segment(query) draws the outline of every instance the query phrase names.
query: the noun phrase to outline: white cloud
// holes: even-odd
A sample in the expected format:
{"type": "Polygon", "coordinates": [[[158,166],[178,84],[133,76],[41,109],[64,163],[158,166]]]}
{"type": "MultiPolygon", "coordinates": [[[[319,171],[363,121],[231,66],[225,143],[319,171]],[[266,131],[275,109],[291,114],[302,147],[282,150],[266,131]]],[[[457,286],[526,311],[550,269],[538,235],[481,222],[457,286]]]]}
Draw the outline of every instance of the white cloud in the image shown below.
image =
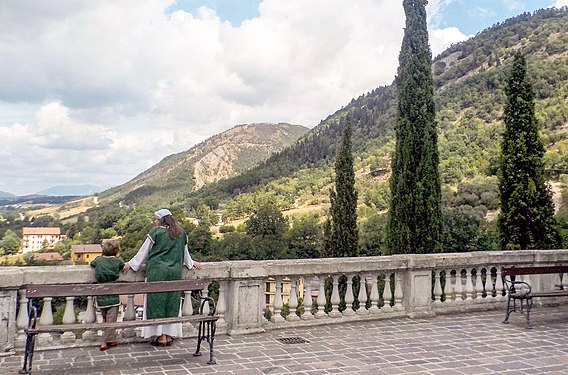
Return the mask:
{"type": "Polygon", "coordinates": [[[560,8],[564,6],[568,6],[568,0],[555,0],[554,6],[557,8],[560,8]]]}
{"type": "Polygon", "coordinates": [[[440,27],[444,12],[449,5],[456,0],[429,0],[427,7],[427,12],[429,31],[429,39],[433,57],[444,51],[449,45],[463,41],[469,38],[470,36],[464,34],[456,27],[446,27],[444,28],[440,27]]]}
{"type": "MultiPolygon", "coordinates": [[[[184,150],[205,139],[237,124],[264,121],[285,121],[311,127],[355,97],[392,81],[397,68],[404,18],[401,2],[389,0],[360,0],[353,2],[338,0],[265,0],[260,3],[258,16],[235,27],[219,19],[213,10],[202,6],[195,16],[180,10],[170,14],[166,11],[174,0],[104,0],[85,2],[69,0],[32,1],[4,0],[0,4],[0,56],[10,56],[0,61],[0,189],[19,194],[31,193],[55,185],[83,184],[112,185],[123,183],[170,154],[184,150]]],[[[437,54],[450,43],[466,38],[456,28],[431,29],[432,50],[437,54]]],[[[452,0],[436,0],[430,4],[446,5],[452,0]]]]}

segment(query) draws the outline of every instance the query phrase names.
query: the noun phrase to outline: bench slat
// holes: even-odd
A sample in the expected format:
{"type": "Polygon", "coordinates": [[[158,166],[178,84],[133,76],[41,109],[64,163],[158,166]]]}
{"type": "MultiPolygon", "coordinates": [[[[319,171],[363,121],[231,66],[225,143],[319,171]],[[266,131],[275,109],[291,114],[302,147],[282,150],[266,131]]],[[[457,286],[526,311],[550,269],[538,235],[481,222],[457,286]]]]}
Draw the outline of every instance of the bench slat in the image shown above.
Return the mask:
{"type": "Polygon", "coordinates": [[[557,291],[545,292],[530,293],[530,296],[534,298],[537,297],[561,297],[568,296],[568,291],[562,290],[557,291]]]}
{"type": "Polygon", "coordinates": [[[219,317],[215,315],[211,316],[197,315],[188,316],[168,318],[114,322],[94,323],[72,324],[41,326],[39,325],[34,328],[25,328],[25,333],[32,334],[52,332],[61,333],[69,331],[98,330],[109,328],[113,328],[117,329],[122,328],[131,328],[164,324],[191,322],[200,323],[198,322],[217,321],[219,317]]]}
{"type": "Polygon", "coordinates": [[[175,281],[143,282],[128,282],[92,284],[29,284],[26,289],[26,295],[28,298],[49,297],[67,297],[113,295],[119,295],[140,294],[161,292],[180,291],[195,291],[204,289],[204,282],[201,280],[177,280],[175,281]]]}
{"type": "Polygon", "coordinates": [[[546,267],[506,267],[502,269],[501,274],[504,276],[527,275],[543,274],[566,273],[568,272],[568,266],[550,266],[546,267]]]}

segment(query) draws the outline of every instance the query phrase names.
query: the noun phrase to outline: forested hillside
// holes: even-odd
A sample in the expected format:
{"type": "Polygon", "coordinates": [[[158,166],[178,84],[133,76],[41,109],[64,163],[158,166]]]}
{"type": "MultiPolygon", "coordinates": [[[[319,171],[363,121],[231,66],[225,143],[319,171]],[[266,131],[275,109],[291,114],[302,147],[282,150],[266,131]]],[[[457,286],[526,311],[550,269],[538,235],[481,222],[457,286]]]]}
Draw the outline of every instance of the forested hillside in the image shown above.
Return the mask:
{"type": "MultiPolygon", "coordinates": [[[[552,9],[523,14],[487,29],[467,41],[452,46],[434,59],[433,72],[436,89],[437,120],[439,124],[440,172],[446,189],[445,202],[451,206],[464,201],[455,197],[457,191],[468,197],[473,208],[483,203],[485,213],[498,207],[495,172],[498,164],[505,79],[514,52],[519,50],[526,54],[529,71],[537,97],[537,112],[547,149],[546,160],[548,169],[568,169],[568,101],[568,10],[552,9]],[[477,188],[477,199],[473,199],[472,192],[466,192],[472,182],[477,188]]],[[[389,191],[386,185],[394,143],[394,125],[395,94],[392,85],[378,88],[353,100],[342,109],[331,115],[292,146],[274,155],[261,165],[238,176],[222,181],[190,194],[182,202],[186,209],[205,199],[214,197],[229,215],[239,216],[249,214],[254,207],[254,200],[263,192],[277,201],[283,209],[325,201],[331,173],[331,166],[340,138],[342,125],[339,118],[348,112],[352,112],[355,125],[353,147],[356,159],[361,214],[365,218],[367,211],[385,210],[389,191]]]]}
{"type": "Polygon", "coordinates": [[[278,124],[258,123],[236,126],[220,134],[214,136],[186,151],[171,155],[125,184],[108,190],[99,195],[100,205],[104,207],[114,206],[119,202],[125,205],[137,204],[166,205],[178,200],[189,192],[200,188],[206,184],[230,177],[243,172],[265,160],[273,153],[289,146],[309,130],[302,126],[282,123],[278,124]]]}

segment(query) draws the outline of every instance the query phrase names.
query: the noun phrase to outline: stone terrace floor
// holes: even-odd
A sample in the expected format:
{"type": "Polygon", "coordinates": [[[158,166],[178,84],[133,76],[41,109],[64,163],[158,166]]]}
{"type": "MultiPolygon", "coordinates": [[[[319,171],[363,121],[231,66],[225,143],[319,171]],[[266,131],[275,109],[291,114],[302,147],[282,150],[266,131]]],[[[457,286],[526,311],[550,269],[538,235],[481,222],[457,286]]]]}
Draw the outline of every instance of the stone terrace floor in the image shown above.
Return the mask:
{"type": "MultiPolygon", "coordinates": [[[[268,374],[421,374],[449,375],[454,374],[568,374],[568,305],[555,308],[534,307],[532,316],[533,330],[526,329],[524,318],[519,314],[513,314],[509,325],[502,324],[503,311],[493,311],[455,315],[442,315],[426,319],[398,319],[279,330],[258,334],[235,336],[219,335],[215,341],[217,365],[207,365],[208,354],[206,349],[201,357],[193,357],[195,339],[178,340],[172,347],[158,348],[145,343],[127,344],[101,352],[95,347],[74,349],[37,351],[34,357],[33,374],[166,374],[170,375],[189,374],[257,375],[268,374]],[[310,342],[291,344],[280,343],[277,338],[300,337],[310,342]]],[[[22,354],[0,357],[0,374],[16,374],[21,366],[22,354]]]]}

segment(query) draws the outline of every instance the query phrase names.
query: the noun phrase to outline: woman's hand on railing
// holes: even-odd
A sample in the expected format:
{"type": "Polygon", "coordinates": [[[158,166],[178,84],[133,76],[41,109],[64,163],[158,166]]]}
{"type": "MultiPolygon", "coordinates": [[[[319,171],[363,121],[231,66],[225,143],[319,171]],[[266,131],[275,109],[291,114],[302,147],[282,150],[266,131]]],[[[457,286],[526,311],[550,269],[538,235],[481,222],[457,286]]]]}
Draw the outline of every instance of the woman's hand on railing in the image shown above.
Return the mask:
{"type": "Polygon", "coordinates": [[[123,267],[122,270],[123,273],[127,273],[131,268],[128,262],[126,262],[123,267]]]}
{"type": "Polygon", "coordinates": [[[200,262],[196,261],[195,260],[193,264],[193,268],[194,268],[198,270],[202,269],[202,264],[200,262]]]}

